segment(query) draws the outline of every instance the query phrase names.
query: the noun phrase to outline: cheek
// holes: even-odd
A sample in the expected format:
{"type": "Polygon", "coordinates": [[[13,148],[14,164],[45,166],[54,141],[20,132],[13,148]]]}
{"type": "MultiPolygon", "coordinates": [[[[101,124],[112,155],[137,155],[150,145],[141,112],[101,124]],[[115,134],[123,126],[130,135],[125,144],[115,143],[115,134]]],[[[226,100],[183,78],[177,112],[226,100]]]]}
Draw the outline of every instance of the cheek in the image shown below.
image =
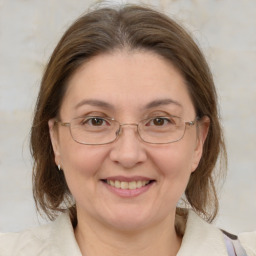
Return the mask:
{"type": "Polygon", "coordinates": [[[69,142],[65,148],[64,144],[61,151],[61,159],[63,168],[68,185],[72,193],[74,189],[82,188],[86,190],[86,187],[90,187],[95,183],[91,182],[99,178],[101,166],[107,154],[107,150],[106,149],[93,146],[83,145],[77,143],[69,142]]]}
{"type": "Polygon", "coordinates": [[[192,171],[193,161],[194,147],[190,145],[183,143],[176,143],[170,144],[168,146],[160,148],[152,152],[152,158],[151,158],[154,162],[154,164],[157,168],[161,178],[164,185],[164,191],[162,191],[170,196],[172,195],[178,200],[185,190],[190,177],[192,171]]]}
{"type": "Polygon", "coordinates": [[[161,187],[159,191],[159,196],[165,199],[160,202],[163,208],[169,211],[175,208],[177,204],[184,192],[187,186],[191,173],[192,160],[191,155],[191,150],[187,149],[182,149],[178,146],[173,144],[173,146],[169,146],[168,148],[157,150],[152,158],[157,169],[159,173],[161,187]],[[166,202],[171,202],[167,204],[166,202]]]}
{"type": "Polygon", "coordinates": [[[192,170],[194,150],[190,147],[183,147],[177,144],[176,145],[172,144],[172,145],[165,148],[158,149],[153,152],[151,157],[155,163],[159,168],[159,169],[163,174],[164,175],[172,175],[170,176],[182,175],[186,173],[190,174],[192,170]]]}

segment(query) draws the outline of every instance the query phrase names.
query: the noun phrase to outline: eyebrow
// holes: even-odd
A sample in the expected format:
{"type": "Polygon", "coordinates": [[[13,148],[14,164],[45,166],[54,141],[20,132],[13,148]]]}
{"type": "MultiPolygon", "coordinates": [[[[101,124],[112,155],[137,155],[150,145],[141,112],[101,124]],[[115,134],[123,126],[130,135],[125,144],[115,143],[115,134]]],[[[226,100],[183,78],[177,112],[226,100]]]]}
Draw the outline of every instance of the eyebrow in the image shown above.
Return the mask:
{"type": "Polygon", "coordinates": [[[145,107],[147,109],[158,107],[163,105],[167,105],[172,104],[179,106],[181,108],[183,108],[183,106],[181,105],[182,104],[174,100],[170,99],[158,99],[160,100],[155,100],[147,104],[145,107]]]}
{"type": "Polygon", "coordinates": [[[89,105],[99,107],[110,109],[113,109],[114,108],[113,105],[110,104],[104,101],[93,99],[86,99],[88,100],[83,100],[76,105],[75,107],[76,109],[84,105],[89,105]]]}
{"type": "MultiPolygon", "coordinates": [[[[114,109],[114,106],[104,101],[95,99],[85,99],[78,103],[75,107],[76,109],[84,105],[88,105],[105,108],[108,109],[114,109]]],[[[148,103],[144,108],[147,109],[158,107],[163,105],[167,105],[172,104],[176,105],[181,108],[183,108],[183,106],[178,102],[174,100],[170,99],[159,99],[148,103]]]]}

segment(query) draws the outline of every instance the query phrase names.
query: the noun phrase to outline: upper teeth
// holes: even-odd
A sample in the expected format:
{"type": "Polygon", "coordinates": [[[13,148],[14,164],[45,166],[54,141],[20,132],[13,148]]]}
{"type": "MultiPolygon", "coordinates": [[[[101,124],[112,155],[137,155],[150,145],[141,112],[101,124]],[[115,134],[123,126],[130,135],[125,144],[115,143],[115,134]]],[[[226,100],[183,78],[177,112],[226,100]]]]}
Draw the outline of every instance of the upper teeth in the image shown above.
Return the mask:
{"type": "Polygon", "coordinates": [[[112,186],[116,188],[127,189],[131,189],[129,190],[140,188],[143,186],[147,185],[150,181],[135,181],[129,182],[114,180],[116,181],[111,180],[107,180],[107,183],[112,186]]]}

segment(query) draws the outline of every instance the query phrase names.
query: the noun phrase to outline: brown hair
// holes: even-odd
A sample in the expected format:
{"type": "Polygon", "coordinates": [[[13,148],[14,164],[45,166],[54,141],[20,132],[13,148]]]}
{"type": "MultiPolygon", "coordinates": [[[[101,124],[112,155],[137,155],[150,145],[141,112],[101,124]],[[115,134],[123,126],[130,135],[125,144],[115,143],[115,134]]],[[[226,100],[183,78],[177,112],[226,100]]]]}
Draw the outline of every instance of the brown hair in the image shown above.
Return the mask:
{"type": "MultiPolygon", "coordinates": [[[[107,7],[96,9],[81,17],[66,31],[52,54],[42,79],[41,86],[37,101],[31,134],[31,151],[34,159],[33,178],[33,193],[37,208],[42,210],[50,219],[54,219],[59,212],[68,208],[76,220],[76,212],[75,205],[71,206],[72,196],[67,186],[63,172],[58,171],[55,161],[49,133],[48,120],[57,116],[59,112],[61,104],[69,79],[84,62],[93,57],[100,54],[124,48],[131,50],[146,50],[154,52],[168,60],[180,71],[183,76],[195,108],[198,117],[208,116],[210,120],[209,132],[205,142],[201,160],[195,172],[191,176],[185,194],[187,203],[197,212],[210,222],[216,216],[218,209],[218,204],[213,171],[219,156],[226,164],[226,153],[218,113],[216,92],[211,73],[203,55],[189,34],[179,25],[167,16],[152,9],[135,5],[125,5],[118,8],[107,7]]],[[[177,213],[183,215],[183,210],[177,207],[177,213]]],[[[221,168],[219,168],[217,176],[221,174],[221,168]]]]}

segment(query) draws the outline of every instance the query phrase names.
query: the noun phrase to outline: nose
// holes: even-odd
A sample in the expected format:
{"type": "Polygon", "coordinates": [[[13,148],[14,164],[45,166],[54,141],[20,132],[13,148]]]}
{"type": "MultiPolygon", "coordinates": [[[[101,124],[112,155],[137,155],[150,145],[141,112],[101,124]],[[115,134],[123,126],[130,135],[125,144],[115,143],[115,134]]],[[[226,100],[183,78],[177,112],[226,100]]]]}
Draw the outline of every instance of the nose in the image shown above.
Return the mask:
{"type": "Polygon", "coordinates": [[[110,159],[114,162],[120,165],[126,169],[130,169],[141,163],[145,162],[147,158],[147,155],[143,144],[139,138],[138,134],[137,133],[137,125],[135,124],[125,124],[121,126],[121,130],[119,132],[119,136],[117,140],[113,143],[113,146],[110,153],[110,159]]]}

